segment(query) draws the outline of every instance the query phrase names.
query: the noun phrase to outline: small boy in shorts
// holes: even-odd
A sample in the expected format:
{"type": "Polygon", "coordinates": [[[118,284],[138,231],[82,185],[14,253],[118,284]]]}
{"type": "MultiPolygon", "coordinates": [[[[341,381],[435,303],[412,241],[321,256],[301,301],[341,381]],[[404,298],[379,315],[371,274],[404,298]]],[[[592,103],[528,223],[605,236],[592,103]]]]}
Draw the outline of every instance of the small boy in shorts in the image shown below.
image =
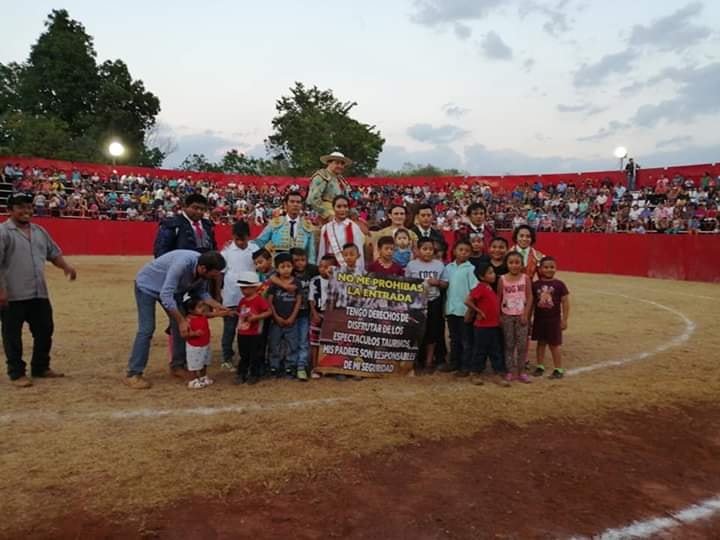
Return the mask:
{"type": "Polygon", "coordinates": [[[188,384],[189,389],[201,389],[213,384],[213,380],[208,377],[206,368],[211,362],[209,317],[213,316],[207,306],[202,300],[191,298],[185,302],[185,306],[189,328],[189,333],[186,345],[186,357],[188,369],[195,377],[188,384]]]}

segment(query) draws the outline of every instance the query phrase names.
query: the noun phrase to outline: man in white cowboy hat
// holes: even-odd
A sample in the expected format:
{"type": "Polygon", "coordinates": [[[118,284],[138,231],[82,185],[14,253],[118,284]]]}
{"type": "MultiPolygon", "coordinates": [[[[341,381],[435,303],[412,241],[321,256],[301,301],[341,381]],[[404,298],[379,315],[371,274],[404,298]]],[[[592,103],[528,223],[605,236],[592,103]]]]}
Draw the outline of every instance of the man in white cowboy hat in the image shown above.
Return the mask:
{"type": "Polygon", "coordinates": [[[322,156],[320,160],[326,167],[315,172],[311,177],[307,200],[308,206],[318,214],[323,222],[328,222],[333,216],[332,201],[338,195],[349,195],[350,184],[342,176],[345,168],[352,164],[352,160],[348,158],[338,151],[334,151],[330,154],[322,156]]]}

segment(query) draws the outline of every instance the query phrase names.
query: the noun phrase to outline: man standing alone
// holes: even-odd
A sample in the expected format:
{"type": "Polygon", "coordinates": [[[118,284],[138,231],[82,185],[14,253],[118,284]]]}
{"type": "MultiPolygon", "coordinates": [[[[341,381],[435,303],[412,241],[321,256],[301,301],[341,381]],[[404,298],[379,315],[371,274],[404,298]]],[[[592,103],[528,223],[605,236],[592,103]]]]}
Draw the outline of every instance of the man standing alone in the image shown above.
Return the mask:
{"type": "Polygon", "coordinates": [[[58,378],[64,375],[50,369],[50,354],[54,327],[52,309],[44,274],[45,261],[49,261],[64,272],[71,280],[76,280],[76,270],[65,261],[59,248],[44,228],[32,223],[33,199],[25,194],[14,194],[7,201],[10,218],[0,225],[0,311],[0,318],[2,322],[2,339],[7,361],[7,373],[15,387],[30,387],[33,383],[26,375],[26,364],[23,360],[22,327],[27,321],[33,338],[33,352],[31,360],[31,376],[37,378],[58,378]]]}

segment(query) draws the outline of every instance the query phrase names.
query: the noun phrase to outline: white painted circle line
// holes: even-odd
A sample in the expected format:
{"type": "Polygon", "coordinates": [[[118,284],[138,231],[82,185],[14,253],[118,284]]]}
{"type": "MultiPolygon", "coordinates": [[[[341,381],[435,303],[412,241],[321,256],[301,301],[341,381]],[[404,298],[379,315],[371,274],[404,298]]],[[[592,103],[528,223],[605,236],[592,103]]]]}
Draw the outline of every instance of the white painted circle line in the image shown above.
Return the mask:
{"type": "Polygon", "coordinates": [[[32,419],[43,419],[52,420],[77,418],[90,419],[104,419],[119,420],[139,418],[149,418],[183,416],[210,416],[225,413],[245,413],[271,410],[300,408],[317,405],[325,405],[351,401],[350,397],[338,397],[280,402],[272,402],[263,404],[255,403],[238,404],[219,407],[202,407],[171,409],[133,409],[109,411],[87,412],[70,412],[66,413],[50,412],[20,413],[9,413],[0,415],[0,423],[8,423],[15,420],[32,419]]]}
{"type": "Polygon", "coordinates": [[[681,311],[657,302],[643,299],[628,295],[606,291],[602,291],[587,289],[581,289],[593,293],[620,297],[648,304],[654,307],[671,313],[683,321],[685,327],[683,332],[665,343],[663,343],[651,350],[641,352],[617,359],[605,361],[586,366],[567,369],[565,373],[569,376],[582,374],[610,367],[616,367],[645,359],[687,342],[695,331],[697,324],[681,311]]]}
{"type": "MultiPolygon", "coordinates": [[[[14,413],[0,414],[0,425],[17,420],[32,419],[62,420],[75,418],[121,420],[140,418],[207,416],[226,413],[247,413],[281,409],[308,407],[354,401],[353,397],[337,397],[262,404],[255,402],[217,407],[201,407],[174,409],[135,409],[89,412],[70,412],[66,413],[52,412],[14,413]]],[[[666,305],[624,294],[590,289],[577,288],[588,292],[620,297],[648,304],[673,314],[684,322],[685,328],[683,333],[649,351],[645,351],[625,357],[576,368],[570,368],[565,371],[567,376],[579,375],[605,368],[619,366],[645,359],[688,341],[697,325],[683,313],[666,305]]],[[[420,392],[408,390],[400,393],[404,395],[416,395],[420,392]]],[[[396,397],[400,394],[395,392],[392,397],[396,397]]]]}
{"type": "MultiPolygon", "coordinates": [[[[684,525],[688,525],[701,520],[707,519],[720,512],[720,495],[689,506],[681,510],[662,517],[655,517],[640,521],[636,521],[622,528],[607,529],[598,535],[593,535],[591,539],[604,540],[646,539],[658,534],[684,525]]],[[[586,536],[574,536],[569,540],[590,540],[586,536]]]]}

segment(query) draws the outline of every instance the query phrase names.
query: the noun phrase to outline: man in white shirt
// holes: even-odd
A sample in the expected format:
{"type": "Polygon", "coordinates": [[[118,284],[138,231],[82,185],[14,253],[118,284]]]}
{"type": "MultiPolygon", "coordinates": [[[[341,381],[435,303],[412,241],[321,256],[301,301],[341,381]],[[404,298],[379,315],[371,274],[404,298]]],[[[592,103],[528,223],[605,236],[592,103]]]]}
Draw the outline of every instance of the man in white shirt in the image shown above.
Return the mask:
{"type": "Polygon", "coordinates": [[[241,291],[237,284],[238,276],[245,272],[255,272],[255,266],[252,256],[260,248],[253,242],[248,240],[250,235],[249,225],[243,221],[238,221],[233,226],[233,239],[226,244],[221,253],[226,262],[222,295],[222,302],[224,306],[233,310],[233,315],[223,317],[224,322],[222,340],[222,348],[223,356],[222,367],[226,369],[232,369],[234,356],[233,345],[236,336],[237,316],[235,312],[241,297],[241,291]]]}

